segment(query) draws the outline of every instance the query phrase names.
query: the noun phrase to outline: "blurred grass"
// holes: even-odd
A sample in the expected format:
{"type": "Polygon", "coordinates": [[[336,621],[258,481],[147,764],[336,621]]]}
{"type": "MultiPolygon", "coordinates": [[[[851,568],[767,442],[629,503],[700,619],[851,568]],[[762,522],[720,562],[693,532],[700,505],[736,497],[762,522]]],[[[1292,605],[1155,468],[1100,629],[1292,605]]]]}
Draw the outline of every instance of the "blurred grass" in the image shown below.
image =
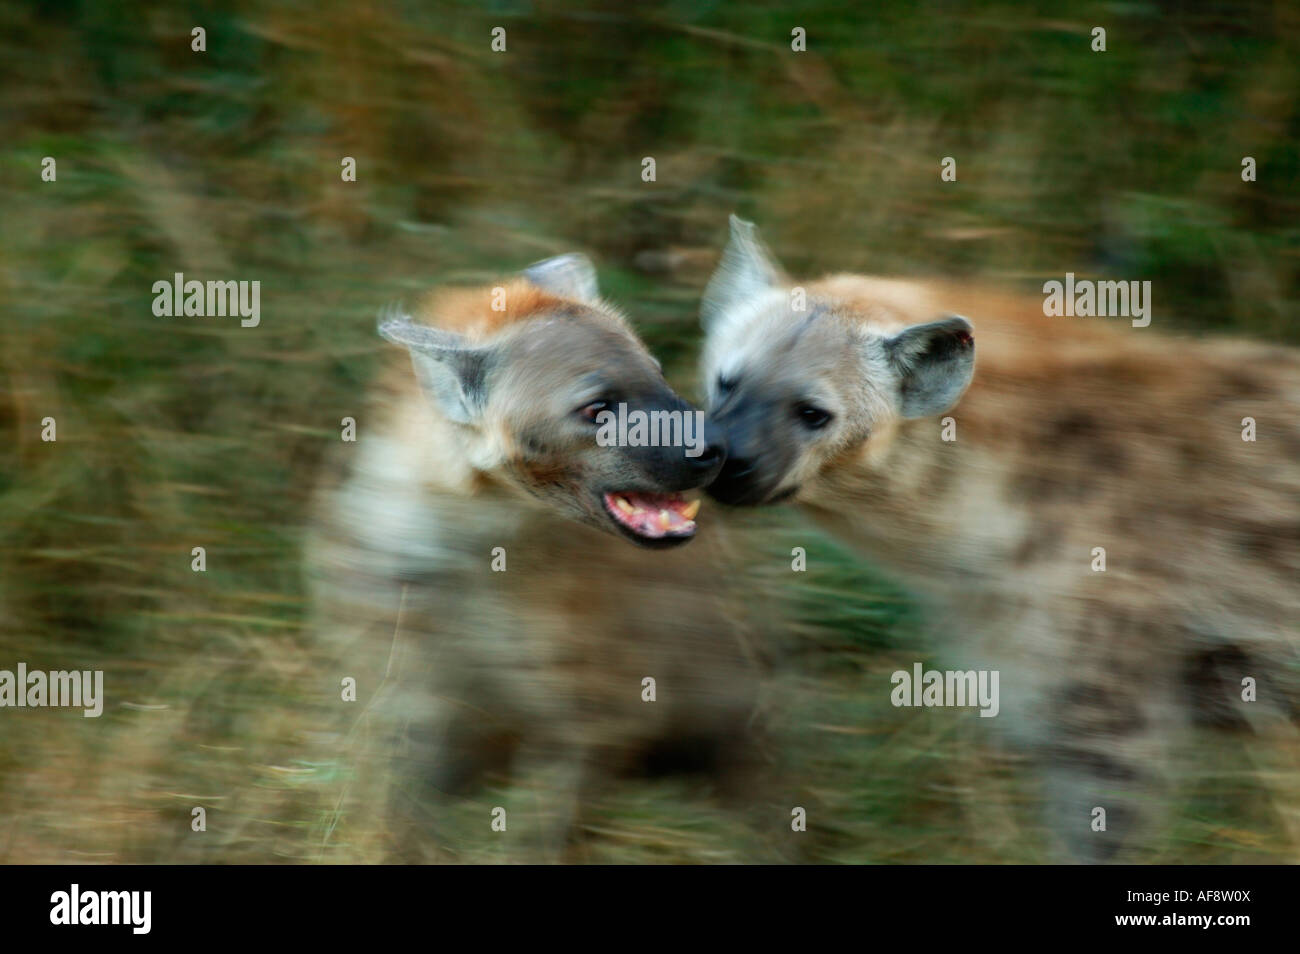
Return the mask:
{"type": "MultiPolygon", "coordinates": [[[[304,628],[298,548],[315,471],[343,416],[356,413],[380,347],[371,320],[380,304],[435,282],[485,280],[548,254],[583,248],[597,259],[605,292],[626,307],[678,383],[692,390],[696,302],[733,209],[760,222],[791,270],[962,275],[1031,288],[1066,271],[1153,280],[1157,325],[1185,331],[1226,331],[1298,343],[1300,7],[1279,3],[1016,4],[660,3],[179,3],[0,3],[0,250],[0,374],[0,666],[107,669],[113,705],[99,721],[52,709],[7,715],[0,743],[0,860],[366,860],[372,848],[343,828],[321,849],[346,769],[313,714],[324,696],[304,628]],[[262,281],[262,323],[153,317],[151,284],[174,274],[262,281]],[[209,806],[210,832],[190,837],[191,805],[209,806]],[[190,572],[190,547],[207,547],[208,573],[190,572]],[[939,183],[941,157],[957,158],[958,182],[939,183]],[[1108,52],[1088,50],[1093,25],[1108,28],[1108,52]],[[507,27],[508,53],[490,52],[489,30],[507,27]],[[788,51],[793,26],[807,29],[809,53],[788,51]],[[341,157],[357,157],[359,181],[340,182],[341,157]],[[1243,155],[1258,159],[1259,182],[1240,182],[1243,155]],[[39,180],[42,156],[58,159],[57,183],[39,180]],[[656,157],[658,182],[640,181],[641,157],[656,157]],[[190,52],[192,26],[207,29],[207,53],[190,52]],[[57,418],[58,443],[39,440],[44,416],[57,418]]],[[[814,824],[803,843],[757,837],[683,782],[629,788],[598,807],[590,860],[1034,861],[1044,854],[1017,816],[1036,795],[1024,766],[957,723],[892,710],[880,686],[926,642],[924,617],[903,592],[785,513],[750,573],[790,597],[774,746],[814,824]],[[788,572],[790,546],[809,548],[809,573],[788,572]]],[[[1157,860],[1265,860],[1277,820],[1248,813],[1251,784],[1225,757],[1221,774],[1191,779],[1157,860]]],[[[1206,766],[1234,743],[1209,736],[1195,740],[1206,766]]],[[[502,860],[489,842],[471,860],[502,860]]]]}

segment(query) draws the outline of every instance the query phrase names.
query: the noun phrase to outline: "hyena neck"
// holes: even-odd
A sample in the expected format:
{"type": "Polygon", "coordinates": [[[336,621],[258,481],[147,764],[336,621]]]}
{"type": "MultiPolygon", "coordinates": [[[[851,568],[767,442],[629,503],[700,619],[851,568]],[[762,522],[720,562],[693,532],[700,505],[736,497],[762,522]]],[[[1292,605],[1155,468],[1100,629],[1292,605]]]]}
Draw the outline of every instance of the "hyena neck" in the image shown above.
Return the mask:
{"type": "Polygon", "coordinates": [[[999,571],[1023,543],[1029,515],[1002,492],[998,458],[971,439],[945,440],[941,419],[902,422],[882,460],[872,460],[868,452],[823,472],[814,494],[800,499],[812,516],[838,536],[923,590],[965,582],[986,587],[999,585],[999,571]]]}
{"type": "Polygon", "coordinates": [[[1098,528],[1079,508],[1079,494],[1130,490],[1101,510],[1137,506],[1131,479],[1118,472],[1128,445],[1141,438],[1131,408],[1143,406],[1152,418],[1164,412],[1149,397],[1148,380],[1159,380],[1167,389],[1178,373],[1181,352],[1096,325],[1044,325],[1044,318],[1006,307],[996,316],[992,305],[975,312],[977,358],[973,383],[954,407],[938,416],[900,422],[895,432],[874,435],[855,456],[833,462],[801,499],[849,541],[924,589],[961,587],[968,582],[982,590],[1027,591],[1059,583],[1051,578],[1054,556],[1072,547],[1087,554],[1098,528]]]}
{"type": "Polygon", "coordinates": [[[539,523],[554,523],[561,519],[494,478],[475,463],[476,441],[432,410],[417,389],[410,388],[404,398],[389,404],[390,412],[376,419],[372,432],[363,431],[353,453],[347,479],[335,492],[337,517],[349,538],[384,562],[392,574],[404,577],[419,573],[480,565],[494,546],[504,546],[539,523]]]}

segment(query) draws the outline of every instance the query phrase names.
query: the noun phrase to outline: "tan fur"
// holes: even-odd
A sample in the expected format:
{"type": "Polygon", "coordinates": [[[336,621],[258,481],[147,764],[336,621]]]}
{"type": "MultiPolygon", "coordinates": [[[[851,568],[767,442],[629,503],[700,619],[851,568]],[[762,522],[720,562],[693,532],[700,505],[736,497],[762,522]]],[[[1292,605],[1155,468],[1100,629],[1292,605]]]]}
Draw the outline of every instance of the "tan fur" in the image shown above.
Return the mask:
{"type": "MultiPolygon", "coordinates": [[[[490,288],[446,288],[434,290],[424,297],[415,311],[415,317],[428,324],[467,335],[472,341],[483,341],[499,333],[509,326],[532,318],[551,309],[564,307],[565,300],[517,277],[490,288]],[[497,287],[504,291],[504,306],[500,311],[492,308],[497,287]]],[[[626,327],[622,318],[611,308],[604,308],[604,316],[613,323],[626,327]]]]}
{"type": "MultiPolygon", "coordinates": [[[[805,284],[810,308],[832,344],[802,355],[762,342],[806,317],[788,311],[789,281],[720,309],[706,348],[705,372],[801,381],[842,415],[834,428],[794,450],[780,482],[809,513],[927,594],[947,660],[956,667],[1002,670],[1000,725],[1032,748],[1046,771],[1054,832],[1080,857],[1099,858],[1142,845],[1159,817],[1165,765],[1189,716],[1240,723],[1295,713],[1300,626],[1300,355],[1290,349],[1230,340],[1194,341],[1130,326],[1126,319],[1046,317],[1039,301],[955,285],[840,275],[805,284]],[[974,381],[953,408],[929,418],[899,419],[894,379],[877,358],[880,343],[904,329],[955,312],[975,327],[974,381]],[[1090,811],[1100,805],[1111,813],[1108,833],[1092,832],[1090,811]],[[1259,703],[1240,700],[1244,677],[1259,681],[1259,703]],[[1258,421],[1258,441],[1241,440],[1245,416],[1258,421]],[[1092,570],[1094,547],[1105,547],[1106,571],[1092,570]],[[817,367],[818,353],[859,356],[817,367]],[[956,441],[942,441],[943,418],[955,421],[956,441]]],[[[743,258],[733,258],[731,269],[710,291],[722,303],[743,258]]],[[[761,245],[742,230],[738,248],[761,263],[761,245]]]]}
{"type": "Polygon", "coordinates": [[[337,471],[321,488],[315,530],[306,550],[314,584],[316,632],[332,663],[335,681],[351,674],[359,681],[359,705],[340,714],[351,719],[356,780],[343,802],[338,838],[383,837],[394,860],[453,860],[490,831],[489,806],[505,807],[509,821],[497,850],[515,860],[557,860],[582,827],[582,810],[604,786],[676,747],[702,753],[715,771],[744,761],[755,703],[759,660],[744,624],[718,597],[722,539],[702,516],[703,536],[680,549],[653,552],[566,516],[557,500],[584,492],[596,451],[532,451],[518,428],[567,381],[553,381],[553,365],[583,357],[550,352],[530,320],[579,322],[589,333],[595,368],[615,358],[650,381],[658,370],[620,316],[602,303],[579,303],[514,282],[506,284],[507,311],[492,312],[490,288],[434,294],[418,310],[424,321],[488,344],[516,333],[530,336],[505,370],[479,427],[463,427],[444,420],[417,385],[408,356],[398,351],[358,422],[359,442],[340,449],[337,471]],[[508,781],[512,787],[459,828],[450,801],[508,781]],[[642,702],[643,678],[657,680],[657,701],[642,702]],[[491,570],[498,547],[504,551],[506,572],[491,570]]]}

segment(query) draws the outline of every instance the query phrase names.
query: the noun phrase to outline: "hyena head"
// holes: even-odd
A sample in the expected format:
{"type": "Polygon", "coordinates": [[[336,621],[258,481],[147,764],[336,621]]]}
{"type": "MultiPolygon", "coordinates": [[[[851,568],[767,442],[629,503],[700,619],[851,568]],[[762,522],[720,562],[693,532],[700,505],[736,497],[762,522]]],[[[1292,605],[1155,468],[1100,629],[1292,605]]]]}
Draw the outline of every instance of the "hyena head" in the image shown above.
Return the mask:
{"type": "Polygon", "coordinates": [[[565,255],[530,266],[520,278],[492,289],[462,290],[435,296],[426,310],[430,325],[391,312],[380,319],[379,332],[384,338],[408,348],[423,392],[446,423],[475,478],[516,491],[519,499],[647,546],[672,546],[692,538],[700,500],[688,501],[682,493],[708,484],[722,466],[723,452],[703,434],[703,415],[672,392],[656,361],[618,313],[599,298],[593,265],[582,255],[565,255]],[[606,426],[616,414],[635,420],[636,411],[657,422],[679,421],[660,432],[619,440],[617,427],[606,426]]]}
{"type": "Polygon", "coordinates": [[[817,501],[840,462],[860,460],[869,467],[883,464],[901,421],[940,414],[956,404],[971,380],[974,362],[972,326],[958,315],[911,325],[883,302],[844,301],[791,285],[750,224],[732,216],[730,241],[703,297],[702,320],[707,333],[703,362],[710,421],[720,429],[727,447],[727,462],[708,492],[723,502],[742,505],[770,504],[790,499],[817,501]]]}

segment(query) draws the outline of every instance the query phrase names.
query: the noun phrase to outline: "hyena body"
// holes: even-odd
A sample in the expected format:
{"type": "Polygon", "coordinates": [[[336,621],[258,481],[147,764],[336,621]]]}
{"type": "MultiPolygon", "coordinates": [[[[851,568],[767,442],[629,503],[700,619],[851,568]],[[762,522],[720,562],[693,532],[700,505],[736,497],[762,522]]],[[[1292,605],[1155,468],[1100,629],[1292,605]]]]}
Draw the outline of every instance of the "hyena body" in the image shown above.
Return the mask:
{"type": "MultiPolygon", "coordinates": [[[[688,547],[649,552],[628,541],[664,545],[688,539],[696,509],[677,493],[708,481],[720,463],[715,450],[691,459],[679,448],[635,449],[597,446],[589,418],[573,411],[613,398],[643,407],[686,408],[665,385],[657,365],[618,316],[596,299],[588,265],[570,260],[504,287],[506,312],[491,311],[489,290],[451,293],[432,300],[415,322],[390,325],[385,335],[411,347],[413,359],[395,362],[358,425],[358,441],[341,449],[348,462],[321,492],[317,529],[307,551],[316,576],[316,622],[341,678],[357,678],[362,779],[347,801],[349,810],[388,805],[386,826],[397,857],[419,860],[466,842],[447,826],[442,796],[470,794],[487,779],[509,779],[528,799],[504,806],[505,838],[553,858],[577,827],[580,805],[615,775],[667,767],[722,769],[742,760],[757,687],[757,669],[743,630],[715,592],[720,540],[711,532],[688,547]],[[653,521],[640,519],[649,504],[660,508],[653,521]]],[[[486,833],[492,820],[486,806],[475,824],[486,833]]]]}
{"type": "MultiPolygon", "coordinates": [[[[840,275],[804,285],[806,308],[792,310],[791,287],[747,224],[737,221],[722,266],[705,297],[706,369],[712,417],[727,429],[730,459],[710,493],[740,505],[791,500],[927,594],[946,657],[959,667],[1000,669],[1001,724],[1032,749],[1045,771],[1052,828],[1078,857],[1096,860],[1142,842],[1159,805],[1165,766],[1181,727],[1196,716],[1219,723],[1291,714],[1300,636],[1300,360],[1295,350],[1231,341],[1191,342],[1094,319],[1047,318],[1038,303],[913,282],[840,275]],[[1243,701],[1243,679],[1257,680],[1258,702],[1243,701]],[[1107,809],[1107,832],[1092,830],[1096,807],[1107,809]],[[1247,417],[1255,421],[1255,441],[1242,440],[1247,417]]],[[[1296,805],[1279,805],[1294,825],[1296,805]]]]}

